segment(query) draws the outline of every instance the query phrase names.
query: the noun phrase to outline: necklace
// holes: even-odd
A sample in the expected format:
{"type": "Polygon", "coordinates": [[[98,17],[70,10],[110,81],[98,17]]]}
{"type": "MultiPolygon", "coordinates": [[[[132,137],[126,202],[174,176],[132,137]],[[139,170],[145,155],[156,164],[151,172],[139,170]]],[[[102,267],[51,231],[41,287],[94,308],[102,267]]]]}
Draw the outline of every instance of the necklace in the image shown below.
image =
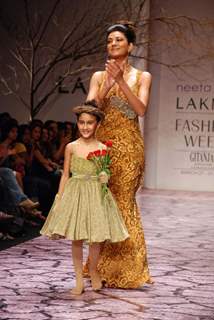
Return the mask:
{"type": "Polygon", "coordinates": [[[125,66],[124,70],[124,74],[128,74],[129,73],[131,69],[131,66],[128,62],[125,66]]]}

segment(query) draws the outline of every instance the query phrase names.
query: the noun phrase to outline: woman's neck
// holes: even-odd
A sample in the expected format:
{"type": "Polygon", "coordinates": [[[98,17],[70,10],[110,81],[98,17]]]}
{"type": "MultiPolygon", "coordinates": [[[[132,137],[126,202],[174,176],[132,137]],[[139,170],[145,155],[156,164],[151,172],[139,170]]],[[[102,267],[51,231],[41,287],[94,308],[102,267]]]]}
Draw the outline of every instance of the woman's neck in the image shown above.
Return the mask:
{"type": "Polygon", "coordinates": [[[115,58],[115,59],[118,63],[119,64],[128,64],[128,58],[129,57],[125,56],[126,57],[123,56],[119,57],[115,58]]]}

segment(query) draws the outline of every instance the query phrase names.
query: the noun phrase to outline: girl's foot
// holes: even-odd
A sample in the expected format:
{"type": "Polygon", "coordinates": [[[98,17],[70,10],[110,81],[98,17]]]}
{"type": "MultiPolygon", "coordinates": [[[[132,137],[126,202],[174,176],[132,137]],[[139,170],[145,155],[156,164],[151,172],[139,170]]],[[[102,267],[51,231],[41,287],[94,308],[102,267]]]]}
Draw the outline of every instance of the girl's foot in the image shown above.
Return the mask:
{"type": "Polygon", "coordinates": [[[96,270],[96,272],[91,272],[91,280],[92,288],[94,291],[98,291],[102,289],[102,282],[100,278],[99,274],[96,270]]]}
{"type": "Polygon", "coordinates": [[[77,280],[76,284],[76,288],[75,286],[71,291],[72,294],[75,295],[81,295],[84,291],[84,285],[83,280],[79,280],[79,281],[77,280]]]}
{"type": "Polygon", "coordinates": [[[83,280],[82,275],[78,277],[77,275],[76,282],[76,287],[71,290],[71,293],[75,295],[79,295],[83,293],[84,289],[84,284],[83,280]]]}

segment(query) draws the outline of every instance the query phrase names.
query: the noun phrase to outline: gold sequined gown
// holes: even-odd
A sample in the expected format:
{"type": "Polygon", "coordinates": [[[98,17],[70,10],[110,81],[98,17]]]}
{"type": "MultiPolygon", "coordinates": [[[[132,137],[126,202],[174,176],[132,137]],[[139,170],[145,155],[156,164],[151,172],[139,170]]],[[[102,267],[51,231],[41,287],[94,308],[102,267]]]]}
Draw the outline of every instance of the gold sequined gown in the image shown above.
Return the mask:
{"type": "MultiPolygon", "coordinates": [[[[115,198],[124,220],[130,236],[130,238],[119,244],[111,244],[105,243],[102,250],[100,259],[98,269],[103,280],[105,280],[108,287],[127,288],[136,288],[147,282],[152,282],[149,274],[146,249],[144,234],[139,211],[137,207],[135,196],[139,186],[144,170],[144,145],[138,122],[138,118],[134,111],[129,107],[127,99],[121,91],[114,85],[105,97],[104,104],[105,120],[101,125],[97,133],[97,138],[102,141],[112,140],[113,144],[111,155],[112,159],[111,170],[112,173],[109,186],[115,198]]],[[[134,93],[138,96],[139,83],[141,72],[135,69],[135,79],[129,86],[134,93]]],[[[104,81],[105,73],[103,71],[103,79],[100,89],[104,81]]]]}

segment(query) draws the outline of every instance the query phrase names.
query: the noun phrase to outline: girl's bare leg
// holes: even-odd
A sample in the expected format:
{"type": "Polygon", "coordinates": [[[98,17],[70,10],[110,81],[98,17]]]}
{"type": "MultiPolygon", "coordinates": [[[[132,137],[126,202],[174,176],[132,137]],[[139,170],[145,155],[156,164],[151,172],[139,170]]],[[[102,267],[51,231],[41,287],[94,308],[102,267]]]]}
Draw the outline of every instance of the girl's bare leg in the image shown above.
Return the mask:
{"type": "Polygon", "coordinates": [[[76,278],[76,288],[75,286],[72,290],[72,294],[79,295],[84,291],[83,272],[83,247],[83,241],[73,241],[72,244],[72,255],[74,267],[76,278]]]}
{"type": "Polygon", "coordinates": [[[91,279],[92,288],[96,291],[101,289],[102,287],[102,282],[100,278],[99,274],[97,270],[97,266],[99,258],[100,248],[100,244],[98,243],[94,243],[89,245],[89,271],[91,279]]]}

